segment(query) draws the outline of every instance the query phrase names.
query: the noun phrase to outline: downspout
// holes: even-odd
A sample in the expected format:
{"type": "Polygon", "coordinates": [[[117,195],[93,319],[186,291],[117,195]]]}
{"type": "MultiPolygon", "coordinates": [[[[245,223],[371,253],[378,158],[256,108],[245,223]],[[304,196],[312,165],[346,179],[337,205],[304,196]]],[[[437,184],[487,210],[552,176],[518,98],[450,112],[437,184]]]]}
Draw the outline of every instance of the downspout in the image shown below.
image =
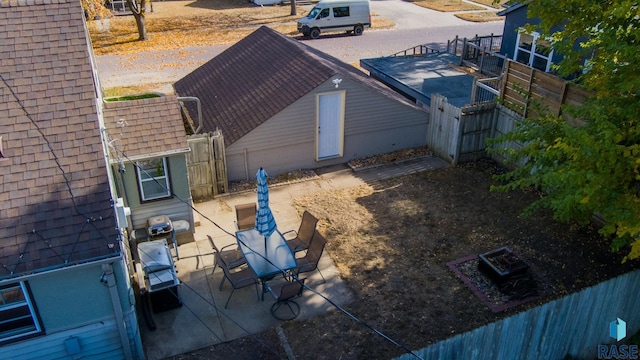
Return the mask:
{"type": "MultiPolygon", "coordinates": [[[[125,169],[125,165],[124,163],[121,159],[118,165],[118,172],[120,175],[118,178],[119,183],[123,190],[123,193],[126,206],[129,206],[130,203],[128,197],[127,189],[124,181],[125,169]]],[[[130,222],[128,231],[130,235],[133,228],[134,228],[133,224],[134,224],[133,212],[131,212],[130,216],[129,214],[130,222]]],[[[134,166],[135,168],[135,163],[134,166]]]]}
{"type": "Polygon", "coordinates": [[[202,127],[202,116],[201,103],[198,97],[177,97],[178,102],[179,101],[195,101],[197,105],[198,117],[198,127],[195,129],[193,129],[193,124],[192,126],[190,122],[189,123],[194,134],[198,133],[202,127]]]}
{"type": "Polygon", "coordinates": [[[248,160],[248,157],[247,150],[245,147],[243,150],[244,163],[245,169],[245,174],[246,180],[249,180],[248,160]]]}
{"type": "Polygon", "coordinates": [[[121,307],[117,289],[116,288],[116,283],[112,263],[108,263],[106,264],[102,264],[102,269],[105,274],[107,283],[106,284],[109,290],[116,320],[116,326],[118,330],[123,348],[125,359],[129,360],[133,360],[133,356],[125,322],[124,321],[124,314],[121,307]]]}

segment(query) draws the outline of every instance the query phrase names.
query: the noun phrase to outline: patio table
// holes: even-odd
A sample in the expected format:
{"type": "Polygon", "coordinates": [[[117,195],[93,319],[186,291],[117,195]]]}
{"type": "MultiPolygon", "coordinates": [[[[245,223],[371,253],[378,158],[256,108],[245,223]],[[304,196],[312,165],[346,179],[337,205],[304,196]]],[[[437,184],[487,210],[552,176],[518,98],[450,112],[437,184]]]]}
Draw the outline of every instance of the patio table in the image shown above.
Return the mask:
{"type": "Polygon", "coordinates": [[[240,248],[245,258],[248,265],[260,280],[262,287],[262,300],[266,291],[265,282],[279,273],[296,268],[297,264],[293,253],[287,244],[285,239],[279,231],[275,230],[270,236],[266,237],[262,235],[254,228],[236,232],[236,237],[240,248]]]}

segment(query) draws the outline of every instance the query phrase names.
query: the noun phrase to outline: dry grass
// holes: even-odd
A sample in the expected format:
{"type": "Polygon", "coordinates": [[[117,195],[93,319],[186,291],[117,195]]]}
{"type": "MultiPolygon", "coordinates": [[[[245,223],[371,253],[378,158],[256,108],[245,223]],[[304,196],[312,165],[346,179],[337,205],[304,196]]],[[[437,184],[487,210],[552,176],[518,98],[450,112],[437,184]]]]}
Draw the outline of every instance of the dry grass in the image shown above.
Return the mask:
{"type": "MultiPolygon", "coordinates": [[[[299,211],[308,210],[319,218],[319,229],[328,238],[327,250],[338,269],[340,277],[346,281],[358,300],[345,307],[359,318],[412,349],[418,349],[440,340],[496,320],[585,287],[629,270],[633,266],[620,266],[620,256],[611,254],[606,243],[601,241],[594,229],[555,223],[547,213],[524,219],[519,216],[525,204],[538,196],[535,192],[490,193],[489,188],[492,183],[491,174],[502,170],[491,162],[471,164],[433,171],[338,191],[324,191],[298,198],[295,204],[299,211]],[[447,266],[446,262],[495,249],[508,245],[548,278],[552,294],[529,304],[497,314],[490,312],[454,274],[447,266]]],[[[307,320],[288,322],[283,327],[296,356],[314,355],[315,359],[389,359],[404,352],[338,311],[332,311],[307,320]]]]}
{"type": "Polygon", "coordinates": [[[422,7],[438,11],[447,12],[453,12],[475,10],[483,10],[486,8],[479,6],[475,5],[465,2],[461,0],[407,0],[414,4],[422,7]]]}
{"type": "Polygon", "coordinates": [[[473,2],[488,6],[493,7],[497,9],[503,9],[502,4],[506,3],[508,1],[499,1],[498,3],[494,3],[494,1],[492,0],[473,0],[473,2]]]}
{"type": "Polygon", "coordinates": [[[88,24],[94,50],[97,55],[113,54],[118,55],[160,50],[177,49],[192,46],[211,46],[235,43],[255,30],[255,26],[267,25],[288,35],[296,33],[295,21],[301,16],[290,16],[290,6],[274,6],[264,7],[254,6],[248,7],[243,0],[241,8],[223,9],[201,9],[197,12],[188,6],[189,2],[162,2],[154,4],[154,12],[147,15],[145,21],[148,41],[137,41],[138,36],[135,22],[132,16],[120,16],[105,20],[93,21],[88,24]],[[163,5],[169,5],[166,9],[163,5]]]}
{"type": "MultiPolygon", "coordinates": [[[[258,26],[265,25],[279,32],[289,36],[297,35],[296,21],[307,13],[306,9],[298,6],[296,15],[290,15],[291,9],[289,5],[258,6],[243,0],[200,0],[196,1],[170,1],[153,3],[153,12],[149,12],[145,17],[146,30],[148,37],[147,41],[137,41],[138,37],[136,25],[132,16],[118,16],[108,19],[87,22],[95,55],[121,55],[152,51],[177,49],[193,46],[211,46],[232,44],[247,36],[258,26]]],[[[389,28],[396,26],[394,22],[372,14],[374,28],[389,28]]]]}
{"type": "Polygon", "coordinates": [[[455,16],[459,18],[467,21],[476,22],[481,22],[498,21],[505,19],[502,17],[497,15],[497,12],[491,11],[483,11],[480,12],[456,13],[455,16]]]}

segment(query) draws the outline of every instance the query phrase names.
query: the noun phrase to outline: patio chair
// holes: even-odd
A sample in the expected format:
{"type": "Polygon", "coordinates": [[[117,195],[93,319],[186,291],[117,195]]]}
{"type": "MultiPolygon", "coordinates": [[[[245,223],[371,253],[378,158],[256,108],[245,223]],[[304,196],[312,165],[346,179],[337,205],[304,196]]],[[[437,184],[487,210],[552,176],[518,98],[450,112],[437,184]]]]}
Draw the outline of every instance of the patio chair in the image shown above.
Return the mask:
{"type": "Polygon", "coordinates": [[[239,204],[235,206],[236,218],[235,226],[238,231],[243,230],[250,229],[255,227],[255,222],[256,218],[257,208],[255,203],[249,203],[247,204],[239,204]]]}
{"type": "MultiPolygon", "coordinates": [[[[230,244],[225,246],[220,249],[218,248],[210,235],[207,235],[209,241],[211,246],[214,251],[214,256],[216,252],[224,259],[229,269],[234,269],[247,263],[244,257],[237,244],[230,244]]],[[[214,257],[214,265],[212,275],[215,271],[216,267],[220,265],[215,256],[214,257]]],[[[222,282],[224,282],[224,276],[222,282]]]]}
{"type": "Polygon", "coordinates": [[[300,312],[300,306],[294,300],[294,298],[300,297],[304,288],[304,283],[305,279],[297,280],[292,279],[270,286],[268,290],[274,297],[276,301],[271,308],[271,313],[276,319],[283,320],[291,320],[297,317],[300,312]],[[284,306],[290,310],[288,311],[278,311],[284,306]]]}
{"type": "Polygon", "coordinates": [[[313,235],[306,253],[304,257],[296,259],[297,265],[297,274],[307,272],[311,272],[317,270],[320,274],[323,280],[323,283],[327,282],[318,267],[318,264],[325,247],[327,240],[316,230],[313,235]]]}
{"type": "Polygon", "coordinates": [[[317,222],[318,224],[318,219],[309,212],[305,210],[303,214],[301,223],[298,231],[292,230],[283,233],[283,237],[288,233],[294,233],[295,237],[287,240],[287,244],[294,253],[300,251],[307,250],[312,237],[316,228],[317,222]]]}
{"type": "Polygon", "coordinates": [[[232,290],[225,304],[225,308],[227,308],[229,301],[235,290],[254,285],[255,287],[258,300],[260,299],[258,291],[258,286],[259,281],[251,269],[247,267],[239,271],[232,272],[228,265],[222,257],[219,252],[215,252],[214,255],[219,265],[223,270],[224,273],[223,280],[218,288],[221,292],[225,279],[229,281],[232,286],[232,290]]]}

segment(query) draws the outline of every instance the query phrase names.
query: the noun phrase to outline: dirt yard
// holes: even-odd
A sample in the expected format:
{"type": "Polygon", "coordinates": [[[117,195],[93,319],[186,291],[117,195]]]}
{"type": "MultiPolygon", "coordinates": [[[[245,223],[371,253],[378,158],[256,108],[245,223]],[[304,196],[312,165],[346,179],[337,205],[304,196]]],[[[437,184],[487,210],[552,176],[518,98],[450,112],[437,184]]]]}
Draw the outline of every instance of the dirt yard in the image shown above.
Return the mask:
{"type": "MultiPolygon", "coordinates": [[[[526,205],[540,195],[536,191],[500,193],[488,191],[494,182],[492,175],[504,170],[490,160],[427,172],[345,190],[312,194],[295,200],[300,210],[307,209],[318,217],[320,230],[328,239],[327,251],[358,300],[344,308],[364,322],[410,349],[419,349],[441,340],[511,315],[602,281],[638,267],[637,261],[620,265],[622,255],[610,253],[608,242],[601,239],[594,228],[554,222],[548,213],[537,213],[534,217],[524,218],[518,216],[526,205]],[[507,245],[531,266],[531,270],[545,279],[548,294],[528,303],[497,313],[491,312],[445,263],[458,259],[483,253],[507,245]]],[[[389,359],[408,351],[389,342],[359,322],[336,310],[308,320],[284,322],[282,327],[295,356],[300,359],[389,359]]],[[[287,357],[274,329],[265,333],[174,357],[178,359],[255,358],[282,359],[287,357]]]]}

